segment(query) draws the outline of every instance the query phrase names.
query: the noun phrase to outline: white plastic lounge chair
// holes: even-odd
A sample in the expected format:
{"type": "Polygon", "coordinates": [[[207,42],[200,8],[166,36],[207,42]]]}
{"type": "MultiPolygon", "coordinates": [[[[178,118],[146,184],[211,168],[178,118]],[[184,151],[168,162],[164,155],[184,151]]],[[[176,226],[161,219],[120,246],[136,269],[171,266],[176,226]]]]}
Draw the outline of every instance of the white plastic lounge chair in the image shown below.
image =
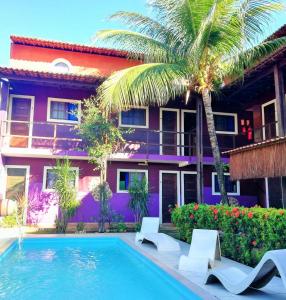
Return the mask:
{"type": "Polygon", "coordinates": [[[245,292],[250,288],[259,289],[263,287],[270,282],[273,277],[279,272],[282,281],[286,289],[286,250],[274,250],[267,252],[257,266],[248,274],[239,269],[235,267],[220,267],[210,270],[206,277],[205,284],[219,281],[228,291],[234,294],[241,294],[245,292]]]}
{"type": "Polygon", "coordinates": [[[163,233],[158,233],[159,229],[159,218],[145,217],[144,217],[142,221],[141,232],[137,233],[135,238],[135,242],[141,242],[141,243],[145,240],[151,242],[156,246],[158,251],[180,251],[180,247],[178,242],[173,238],[163,233]]]}
{"type": "Polygon", "coordinates": [[[207,272],[209,267],[214,267],[216,260],[221,260],[221,253],[220,248],[219,235],[218,231],[214,230],[194,229],[192,235],[192,239],[188,256],[182,255],[179,261],[179,269],[186,271],[192,271],[198,273],[202,273],[204,276],[207,272]]]}

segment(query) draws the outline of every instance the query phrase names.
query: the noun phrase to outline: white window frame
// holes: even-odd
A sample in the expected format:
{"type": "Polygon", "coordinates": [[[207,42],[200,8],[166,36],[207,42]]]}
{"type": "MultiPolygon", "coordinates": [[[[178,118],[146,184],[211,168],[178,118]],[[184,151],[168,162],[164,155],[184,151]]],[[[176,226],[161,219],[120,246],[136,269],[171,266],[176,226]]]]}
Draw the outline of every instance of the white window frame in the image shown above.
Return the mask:
{"type": "MultiPolygon", "coordinates": [[[[55,192],[55,189],[50,189],[46,188],[47,171],[50,170],[54,169],[54,167],[52,166],[44,166],[43,173],[42,192],[55,192]]],[[[77,192],[78,191],[79,175],[79,167],[72,167],[69,169],[77,171],[76,172],[75,184],[75,188],[77,192]]]]}
{"type": "Polygon", "coordinates": [[[146,112],[145,125],[132,125],[122,124],[122,112],[119,113],[119,127],[130,128],[149,128],[149,107],[145,106],[134,106],[130,107],[130,110],[133,109],[144,109],[146,112]]]}
{"type": "Polygon", "coordinates": [[[67,72],[64,73],[72,73],[72,69],[73,67],[72,65],[67,59],[63,58],[58,58],[52,61],[52,70],[55,71],[57,67],[56,68],[56,64],[61,63],[63,63],[67,65],[69,69],[67,72]]]}
{"type": "Polygon", "coordinates": [[[213,112],[214,117],[215,115],[226,116],[232,116],[234,117],[235,127],[234,131],[230,132],[231,131],[217,131],[216,129],[216,133],[219,134],[220,134],[237,135],[238,133],[238,118],[237,113],[233,113],[219,112],[213,112]]]}
{"type": "Polygon", "coordinates": [[[262,118],[262,122],[263,130],[262,129],[263,136],[263,140],[267,139],[266,138],[265,125],[265,107],[270,106],[268,105],[274,104],[275,113],[275,117],[276,127],[275,125],[276,132],[276,136],[278,135],[279,131],[278,120],[277,103],[276,99],[274,99],[272,100],[267,102],[261,105],[262,118]]]}
{"type": "Polygon", "coordinates": [[[180,197],[181,193],[180,180],[180,171],[162,170],[160,170],[159,173],[159,216],[160,224],[162,224],[162,187],[162,178],[164,173],[169,174],[176,174],[177,176],[177,204],[179,208],[180,206],[180,197]]]}
{"type": "Polygon", "coordinates": [[[56,98],[52,97],[48,97],[47,110],[47,121],[50,122],[62,123],[71,124],[78,124],[80,123],[81,113],[81,101],[79,100],[72,99],[56,98]],[[78,121],[66,120],[55,119],[51,118],[51,102],[55,102],[68,103],[77,104],[78,106],[78,110],[77,115],[78,121]]]}
{"type": "Polygon", "coordinates": [[[180,119],[180,109],[168,108],[160,108],[160,130],[159,128],[160,134],[160,142],[159,140],[160,146],[160,155],[163,155],[163,147],[162,143],[163,139],[163,128],[162,130],[163,124],[162,125],[163,118],[163,111],[171,111],[176,112],[177,116],[177,142],[176,146],[177,150],[177,156],[180,156],[180,119]]]}
{"type": "Polygon", "coordinates": [[[148,170],[136,169],[117,169],[117,173],[116,177],[117,175],[116,182],[116,192],[119,193],[128,193],[128,190],[120,190],[120,172],[127,172],[131,173],[130,172],[134,173],[139,172],[144,173],[148,184],[148,170]]]}
{"type": "MultiPolygon", "coordinates": [[[[215,177],[217,174],[217,172],[212,172],[212,195],[221,195],[219,192],[215,192],[215,177]]],[[[227,193],[227,195],[232,196],[240,196],[240,181],[238,180],[236,181],[237,185],[237,192],[235,193],[227,193]]],[[[224,176],[225,175],[229,176],[231,174],[227,172],[224,172],[224,176]]]]}
{"type": "Polygon", "coordinates": [[[4,183],[3,181],[4,189],[4,196],[3,194],[4,199],[6,199],[7,181],[7,169],[26,169],[26,173],[25,188],[25,196],[27,200],[28,198],[29,189],[30,173],[30,166],[28,165],[5,165],[4,170],[4,183]]]}
{"type": "Polygon", "coordinates": [[[196,175],[197,177],[197,172],[195,171],[181,171],[181,205],[184,205],[185,204],[184,193],[185,188],[184,181],[184,176],[189,174],[192,175],[196,175]]]}
{"type": "MultiPolygon", "coordinates": [[[[13,98],[28,99],[32,100],[31,101],[30,115],[29,126],[29,136],[27,136],[28,140],[28,148],[31,148],[32,144],[33,129],[34,113],[35,96],[29,95],[10,94],[9,96],[8,111],[8,115],[7,120],[10,121],[11,121],[12,114],[13,98]]],[[[11,122],[9,122],[7,128],[8,137],[10,137],[11,131],[11,122]]]]}

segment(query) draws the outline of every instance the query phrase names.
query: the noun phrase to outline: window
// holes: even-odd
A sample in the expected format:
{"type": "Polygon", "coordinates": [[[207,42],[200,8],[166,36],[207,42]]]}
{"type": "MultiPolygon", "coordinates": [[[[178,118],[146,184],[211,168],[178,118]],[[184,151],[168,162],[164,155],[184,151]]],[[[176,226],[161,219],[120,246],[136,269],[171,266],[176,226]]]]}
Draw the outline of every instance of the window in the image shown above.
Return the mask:
{"type": "MultiPolygon", "coordinates": [[[[53,167],[44,167],[43,182],[43,191],[54,191],[54,187],[56,179],[56,174],[53,169],[53,167]]],[[[75,187],[77,188],[78,184],[79,170],[79,168],[75,167],[76,168],[71,168],[71,171],[74,172],[74,179],[72,183],[71,184],[75,187]]]]}
{"type": "Polygon", "coordinates": [[[149,112],[147,107],[145,108],[133,108],[127,111],[124,111],[120,113],[119,118],[119,125],[123,127],[148,128],[149,126],[149,112]]]}
{"type": "Polygon", "coordinates": [[[62,58],[58,58],[60,59],[57,59],[52,62],[53,68],[53,70],[62,73],[67,73],[71,72],[72,65],[71,64],[68,60],[62,58]]]}
{"type": "Polygon", "coordinates": [[[237,134],[238,130],[237,129],[237,114],[229,113],[214,113],[214,120],[216,131],[217,133],[228,134],[237,134]]]}
{"type": "Polygon", "coordinates": [[[119,170],[118,168],[117,173],[117,192],[128,192],[128,189],[130,185],[133,181],[135,176],[138,176],[138,179],[141,180],[145,176],[147,179],[148,177],[148,171],[146,170],[119,170]]]}
{"type": "MultiPolygon", "coordinates": [[[[230,174],[228,173],[224,173],[226,191],[228,195],[240,195],[240,182],[238,181],[231,181],[230,178],[230,174]]],[[[220,195],[219,186],[218,184],[217,173],[213,172],[212,175],[212,194],[215,195],[220,195]]]]}
{"type": "Polygon", "coordinates": [[[76,100],[62,99],[52,98],[48,98],[48,115],[47,117],[48,121],[60,122],[69,123],[78,123],[79,121],[80,107],[80,102],[76,100]]]}

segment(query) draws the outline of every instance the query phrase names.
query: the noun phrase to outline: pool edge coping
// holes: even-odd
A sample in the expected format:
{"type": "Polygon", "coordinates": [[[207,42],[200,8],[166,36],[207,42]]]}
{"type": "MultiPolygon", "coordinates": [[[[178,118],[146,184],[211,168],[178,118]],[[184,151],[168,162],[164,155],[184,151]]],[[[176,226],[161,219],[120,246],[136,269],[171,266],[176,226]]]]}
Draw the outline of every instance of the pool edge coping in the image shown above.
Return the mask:
{"type": "Polygon", "coordinates": [[[8,238],[6,241],[5,239],[2,245],[0,245],[0,257],[14,242],[18,239],[14,238],[8,238]]]}

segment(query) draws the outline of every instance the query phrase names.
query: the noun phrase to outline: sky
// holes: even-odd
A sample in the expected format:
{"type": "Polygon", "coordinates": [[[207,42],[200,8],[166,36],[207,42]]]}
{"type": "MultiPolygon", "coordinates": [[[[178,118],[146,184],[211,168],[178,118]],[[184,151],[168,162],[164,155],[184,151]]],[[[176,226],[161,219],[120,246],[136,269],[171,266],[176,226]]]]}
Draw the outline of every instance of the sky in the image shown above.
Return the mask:
{"type": "MultiPolygon", "coordinates": [[[[123,26],[118,23],[108,20],[108,16],[119,10],[136,11],[147,15],[149,12],[145,4],[147,0],[0,0],[0,66],[8,65],[10,44],[9,35],[15,35],[26,36],[84,44],[91,44],[92,38],[97,31],[102,29],[119,28],[123,26]]],[[[269,27],[269,34],[283,25],[286,21],[285,14],[281,14],[276,18],[274,23],[269,27]]]]}

